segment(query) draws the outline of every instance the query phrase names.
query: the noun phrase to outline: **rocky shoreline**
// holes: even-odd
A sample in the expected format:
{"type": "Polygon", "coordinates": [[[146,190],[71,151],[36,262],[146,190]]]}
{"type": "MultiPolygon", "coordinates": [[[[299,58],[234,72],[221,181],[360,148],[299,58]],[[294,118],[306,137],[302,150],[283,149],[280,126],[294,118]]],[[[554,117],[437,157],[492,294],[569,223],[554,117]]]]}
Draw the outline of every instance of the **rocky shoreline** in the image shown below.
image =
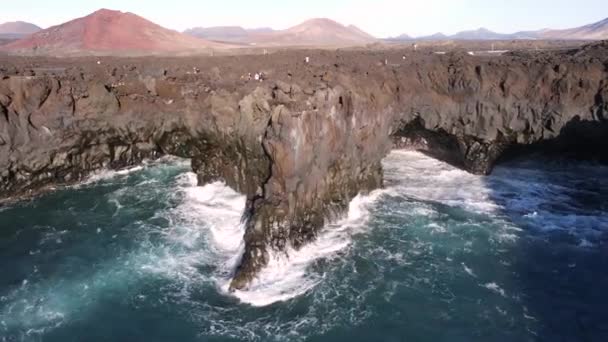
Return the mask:
{"type": "Polygon", "coordinates": [[[534,148],[542,151],[608,161],[608,42],[565,51],[512,53],[501,56],[475,57],[459,51],[442,55],[396,51],[289,51],[263,56],[190,57],[178,58],[83,58],[68,59],[0,57],[0,199],[16,198],[49,186],[77,182],[94,170],[132,166],[146,159],[170,154],[191,159],[200,184],[221,180],[247,196],[245,253],[232,283],[232,289],[244,289],[267,262],[269,249],[284,251],[288,245],[298,248],[313,239],[326,222],[342,215],[356,194],[382,187],[382,159],[393,147],[419,149],[474,173],[489,174],[500,157],[534,148]],[[264,75],[262,82],[248,78],[250,73],[264,75]]]}

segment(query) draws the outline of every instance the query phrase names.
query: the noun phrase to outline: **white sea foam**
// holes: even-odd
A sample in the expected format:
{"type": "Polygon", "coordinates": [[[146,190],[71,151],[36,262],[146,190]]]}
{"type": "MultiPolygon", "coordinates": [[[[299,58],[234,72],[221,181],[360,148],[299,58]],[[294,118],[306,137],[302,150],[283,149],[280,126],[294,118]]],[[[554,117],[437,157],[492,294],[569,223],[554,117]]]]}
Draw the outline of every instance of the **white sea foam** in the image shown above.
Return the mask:
{"type": "Polygon", "coordinates": [[[244,226],[241,221],[246,199],[222,183],[213,183],[201,187],[197,186],[195,173],[187,173],[180,177],[177,190],[183,194],[181,204],[173,211],[166,214],[174,226],[164,233],[169,241],[186,249],[179,252],[171,252],[144,266],[147,271],[168,273],[172,276],[192,281],[200,281],[202,277],[214,283],[217,288],[226,295],[235,295],[241,302],[256,306],[265,306],[278,302],[288,300],[308,292],[325,279],[323,275],[308,271],[317,260],[333,258],[348,248],[352,241],[352,236],[366,228],[370,206],[383,194],[382,189],[365,196],[359,194],[349,205],[348,215],[343,219],[325,226],[315,240],[298,250],[290,248],[284,253],[269,251],[270,262],[260,273],[248,289],[244,291],[228,292],[232,274],[236,268],[244,250],[244,226]],[[199,264],[214,268],[212,273],[207,275],[198,274],[196,268],[199,264]]]}
{"type": "MultiPolygon", "coordinates": [[[[577,172],[566,170],[561,166],[554,168],[525,163],[504,167],[498,166],[491,176],[478,176],[457,169],[447,164],[415,151],[394,151],[385,160],[385,173],[389,179],[398,180],[392,184],[391,194],[405,196],[424,202],[433,202],[461,208],[476,213],[490,215],[495,219],[500,217],[504,218],[499,234],[493,240],[499,243],[515,243],[521,230],[517,225],[545,232],[564,230],[589,241],[597,238],[608,226],[608,214],[600,210],[589,210],[576,207],[577,197],[588,197],[594,194],[579,186],[580,179],[576,175],[588,174],[591,179],[597,179],[593,175],[604,173],[606,168],[586,166],[579,166],[577,172]]],[[[606,183],[599,183],[599,188],[606,187],[606,183]]],[[[585,242],[580,247],[590,247],[585,242]]],[[[434,213],[428,211],[429,216],[434,213]]]]}
{"type": "Polygon", "coordinates": [[[582,239],[579,244],[578,246],[582,248],[591,248],[595,246],[595,245],[586,239],[582,239]]]}
{"type": "Polygon", "coordinates": [[[227,279],[236,266],[242,250],[244,228],[241,223],[241,219],[246,199],[222,183],[217,182],[200,187],[197,186],[196,174],[190,173],[185,173],[178,178],[176,192],[181,198],[181,204],[174,209],[158,214],[170,222],[170,228],[160,230],[166,240],[166,246],[160,252],[157,247],[151,251],[152,255],[142,262],[142,269],[148,272],[163,274],[171,278],[176,278],[182,280],[184,286],[188,287],[195,283],[202,282],[214,282],[218,279],[227,279]],[[204,274],[199,271],[198,266],[204,266],[212,269],[211,274],[204,274]]]}
{"type": "MultiPolygon", "coordinates": [[[[93,184],[101,181],[105,181],[121,177],[128,176],[146,169],[151,166],[156,166],[162,164],[170,164],[178,166],[182,166],[190,162],[185,159],[170,156],[165,156],[156,160],[144,160],[140,165],[116,170],[104,169],[93,172],[82,182],[74,186],[76,187],[93,184]]],[[[145,182],[156,182],[152,179],[145,182]]]]}
{"type": "Polygon", "coordinates": [[[505,290],[500,287],[497,283],[493,282],[489,283],[487,283],[482,286],[489,290],[501,295],[502,297],[506,297],[506,293],[505,290]]]}
{"type": "MultiPolygon", "coordinates": [[[[457,170],[448,165],[414,152],[394,152],[388,159],[387,173],[400,181],[396,184],[392,184],[387,190],[374,192],[371,196],[360,196],[352,201],[347,218],[325,228],[319,235],[316,241],[297,250],[289,249],[286,254],[271,252],[269,265],[263,269],[248,290],[233,293],[240,301],[256,306],[265,306],[290,299],[308,292],[324,280],[325,275],[310,272],[310,267],[316,260],[332,258],[348,248],[352,241],[352,235],[364,229],[370,206],[382,193],[396,195],[405,194],[422,201],[430,201],[463,208],[474,212],[490,214],[505,209],[495,202],[496,190],[488,187],[488,179],[457,170]]],[[[189,246],[197,235],[206,240],[208,249],[202,254],[198,253],[192,262],[218,265],[211,279],[225,295],[231,295],[228,291],[231,273],[235,268],[243,250],[242,237],[244,233],[240,220],[245,199],[220,183],[211,184],[204,187],[197,187],[194,174],[189,174],[183,184],[186,195],[179,210],[182,217],[192,227],[208,227],[202,230],[173,231],[172,239],[189,246]]],[[[505,223],[504,229],[493,235],[498,243],[514,243],[521,230],[505,223]]],[[[504,297],[507,293],[497,284],[493,282],[480,285],[504,297]]],[[[522,205],[532,205],[531,210],[541,202],[535,197],[521,200],[522,205]]],[[[446,232],[443,226],[432,223],[429,228],[438,233],[446,232]]],[[[472,277],[477,277],[474,271],[463,263],[463,270],[472,277]]],[[[541,216],[538,211],[529,211],[531,219],[541,216]]],[[[427,214],[435,215],[433,208],[427,208],[427,214]]]]}
{"type": "MultiPolygon", "coordinates": [[[[185,173],[168,189],[160,185],[159,191],[175,192],[170,206],[156,214],[170,224],[157,227],[152,223],[141,230],[141,235],[161,235],[163,241],[142,242],[140,248],[121,258],[119,263],[114,259],[83,279],[76,279],[73,284],[42,284],[39,288],[34,280],[27,282],[6,300],[6,310],[21,310],[20,317],[9,311],[1,311],[2,317],[14,317],[32,322],[32,334],[40,326],[51,326],[71,319],[81,304],[71,299],[80,296],[91,298],[108,289],[118,288],[128,282],[136,284],[138,275],[153,273],[174,281],[164,293],[175,296],[200,309],[191,315],[200,314],[203,320],[211,325],[208,332],[238,339],[259,339],[261,329],[269,336],[283,336],[287,339],[296,339],[298,332],[313,327],[325,331],[331,328],[334,317],[354,317],[345,320],[351,325],[366,315],[366,292],[375,285],[366,283],[363,289],[354,289],[349,280],[335,281],[330,273],[336,270],[335,264],[347,265],[341,261],[353,245],[353,236],[369,230],[368,221],[375,203],[382,195],[410,197],[417,200],[413,206],[403,206],[391,215],[406,218],[424,218],[423,227],[438,239],[445,239],[456,233],[450,221],[440,221],[445,215],[436,203],[456,207],[495,218],[504,211],[521,212],[521,218],[548,229],[567,229],[572,225],[591,233],[606,221],[601,215],[567,215],[549,212],[543,205],[547,203],[543,197],[549,194],[561,201],[567,197],[563,186],[543,185],[542,175],[536,172],[511,175],[499,169],[496,176],[482,177],[469,174],[415,152],[395,152],[390,155],[385,163],[389,188],[354,198],[345,218],[324,228],[315,241],[298,250],[289,249],[286,254],[271,253],[270,262],[247,291],[227,292],[230,279],[242,254],[244,227],[241,220],[246,199],[222,183],[213,183],[199,188],[194,173],[185,173]],[[287,322],[257,320],[251,321],[228,320],[224,311],[234,308],[216,308],[191,298],[191,289],[199,288],[201,284],[214,286],[226,296],[233,296],[252,306],[266,306],[312,292],[309,311],[287,322]],[[45,298],[41,312],[31,313],[37,298],[45,298]],[[317,311],[321,307],[334,315],[320,320],[317,311]],[[318,260],[333,260],[331,267],[315,267],[318,260]],[[533,183],[526,189],[526,178],[533,183]],[[348,302],[348,307],[344,307],[344,297],[348,302]]],[[[387,244],[373,245],[365,251],[366,261],[388,260],[402,267],[409,262],[416,266],[416,256],[431,255],[439,246],[425,240],[400,241],[397,235],[391,242],[407,243],[412,249],[391,249],[387,244]]],[[[464,273],[478,279],[479,286],[507,298],[507,293],[497,282],[504,284],[510,293],[516,293],[502,277],[485,278],[484,268],[467,260],[469,264],[461,263],[464,273]]],[[[124,204],[127,210],[132,203],[129,196],[156,196],[155,190],[147,186],[153,179],[113,192],[107,200],[115,203],[118,211],[124,204]],[[138,194],[142,187],[148,190],[145,194],[138,194]]],[[[504,220],[488,237],[489,241],[502,245],[516,243],[522,230],[504,220]]],[[[155,171],[144,166],[106,174],[97,180],[123,176],[142,171],[151,176],[155,171]]],[[[479,244],[474,235],[464,235],[455,245],[474,251],[479,244]]],[[[42,243],[56,241],[66,233],[54,230],[43,236],[42,243]]],[[[581,247],[593,248],[595,240],[580,238],[581,247]]],[[[458,256],[447,253],[445,260],[461,262],[458,256]]],[[[429,262],[424,270],[434,270],[441,266],[429,262]]],[[[351,262],[347,267],[354,274],[360,270],[351,262]]],[[[428,277],[420,277],[426,285],[434,281],[428,277]]],[[[450,288],[440,289],[451,299],[450,288]]],[[[96,230],[101,235],[112,228],[96,230]]],[[[16,325],[17,321],[8,321],[8,325],[16,325]]],[[[395,284],[388,291],[395,293],[395,284]]],[[[235,311],[243,306],[234,306],[235,311]]]]}
{"type": "Polygon", "coordinates": [[[102,181],[111,179],[122,176],[126,176],[133,173],[143,170],[143,166],[137,166],[129,168],[118,170],[110,170],[106,169],[94,172],[90,175],[81,183],[78,185],[86,185],[96,183],[102,181]]]}
{"type": "Polygon", "coordinates": [[[468,267],[465,263],[462,263],[463,269],[464,267],[465,272],[471,276],[476,278],[477,276],[472,269],[468,267]]]}
{"type": "Polygon", "coordinates": [[[439,234],[446,233],[447,231],[446,227],[437,223],[433,223],[435,222],[429,224],[426,226],[432,230],[430,231],[434,234],[439,234]]]}
{"type": "Polygon", "coordinates": [[[143,170],[143,167],[141,166],[137,166],[133,167],[115,171],[117,175],[128,175],[128,174],[142,170],[143,170]]]}
{"type": "Polygon", "coordinates": [[[455,168],[447,164],[429,157],[421,153],[413,151],[393,151],[385,160],[384,165],[387,178],[399,179],[398,183],[392,185],[396,193],[403,194],[421,201],[431,201],[459,207],[479,213],[491,213],[501,208],[491,200],[492,191],[487,186],[484,178],[455,168]]]}
{"type": "MultiPolygon", "coordinates": [[[[270,262],[259,274],[248,290],[244,291],[238,291],[234,293],[241,301],[256,306],[266,306],[276,302],[288,300],[308,292],[324,279],[322,275],[309,272],[309,267],[316,261],[320,259],[330,259],[337,256],[339,252],[344,251],[352,242],[352,236],[365,228],[370,214],[369,208],[382,194],[381,189],[366,196],[359,195],[350,203],[348,214],[344,219],[326,226],[312,243],[307,244],[299,250],[288,249],[287,253],[270,253],[270,262]]],[[[222,289],[226,291],[229,284],[224,282],[222,289]]]]}

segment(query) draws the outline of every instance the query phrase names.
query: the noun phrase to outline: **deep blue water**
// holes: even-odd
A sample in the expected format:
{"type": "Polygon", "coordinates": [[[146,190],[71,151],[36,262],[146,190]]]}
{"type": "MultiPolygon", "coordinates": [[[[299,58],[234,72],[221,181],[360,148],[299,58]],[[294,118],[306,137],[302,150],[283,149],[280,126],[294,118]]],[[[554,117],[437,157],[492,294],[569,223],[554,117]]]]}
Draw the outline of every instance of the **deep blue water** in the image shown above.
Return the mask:
{"type": "Polygon", "coordinates": [[[197,188],[185,161],[166,160],[128,171],[100,174],[78,187],[55,191],[35,200],[0,209],[0,341],[451,341],[608,341],[608,167],[564,161],[518,160],[499,167],[491,177],[473,176],[414,152],[393,152],[385,161],[387,188],[353,200],[347,219],[327,227],[316,243],[284,256],[278,254],[249,291],[229,294],[225,290],[242,248],[240,218],[245,199],[219,183],[197,188]]]}

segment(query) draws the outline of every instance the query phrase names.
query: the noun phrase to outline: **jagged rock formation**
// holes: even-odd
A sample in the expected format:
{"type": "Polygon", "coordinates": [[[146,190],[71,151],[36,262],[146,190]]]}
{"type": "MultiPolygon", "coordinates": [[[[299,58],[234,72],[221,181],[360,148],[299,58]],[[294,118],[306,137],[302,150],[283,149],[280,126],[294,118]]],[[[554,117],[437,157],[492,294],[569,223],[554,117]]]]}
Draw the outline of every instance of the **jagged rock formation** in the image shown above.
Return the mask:
{"type": "Polygon", "coordinates": [[[201,184],[219,180],[247,195],[245,253],[231,285],[235,289],[244,289],[266,263],[269,249],[284,250],[288,244],[297,248],[315,237],[316,232],[327,222],[343,214],[353,196],[382,186],[381,160],[393,146],[421,149],[476,173],[488,174],[501,156],[519,146],[537,146],[607,159],[608,64],[606,43],[574,51],[555,53],[515,54],[501,57],[481,58],[455,53],[444,55],[409,54],[404,61],[399,51],[375,52],[291,51],[270,56],[246,56],[207,60],[201,58],[105,60],[100,66],[92,59],[65,60],[43,59],[25,61],[6,57],[0,69],[0,198],[30,194],[47,186],[78,181],[91,171],[106,167],[119,168],[167,153],[189,158],[201,184]],[[248,73],[262,71],[264,82],[249,80],[248,73]],[[304,56],[312,56],[311,63],[303,63],[304,56]]]}

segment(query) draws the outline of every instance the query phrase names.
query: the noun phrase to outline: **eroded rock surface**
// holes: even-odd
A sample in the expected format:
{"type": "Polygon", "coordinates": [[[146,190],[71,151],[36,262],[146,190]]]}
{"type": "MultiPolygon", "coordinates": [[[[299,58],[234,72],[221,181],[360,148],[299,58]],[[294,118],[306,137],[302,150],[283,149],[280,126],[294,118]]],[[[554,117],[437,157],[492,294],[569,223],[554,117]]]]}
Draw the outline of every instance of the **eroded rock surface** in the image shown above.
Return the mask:
{"type": "Polygon", "coordinates": [[[77,182],[95,169],[124,167],[166,154],[189,158],[201,184],[220,180],[248,197],[247,206],[244,210],[246,250],[231,287],[244,289],[267,262],[269,249],[284,251],[288,245],[298,248],[312,239],[325,223],[342,215],[355,195],[382,187],[381,159],[394,147],[419,149],[475,173],[489,174],[499,157],[522,146],[536,146],[545,151],[566,152],[607,161],[608,49],[605,43],[571,51],[513,54],[504,56],[475,57],[464,54],[406,54],[400,51],[370,52],[293,51],[264,56],[205,58],[92,59],[0,59],[0,198],[15,198],[34,193],[48,186],[77,182]],[[249,73],[263,73],[263,83],[249,79],[249,73]],[[311,64],[304,63],[304,57],[311,57],[311,64]]]}

